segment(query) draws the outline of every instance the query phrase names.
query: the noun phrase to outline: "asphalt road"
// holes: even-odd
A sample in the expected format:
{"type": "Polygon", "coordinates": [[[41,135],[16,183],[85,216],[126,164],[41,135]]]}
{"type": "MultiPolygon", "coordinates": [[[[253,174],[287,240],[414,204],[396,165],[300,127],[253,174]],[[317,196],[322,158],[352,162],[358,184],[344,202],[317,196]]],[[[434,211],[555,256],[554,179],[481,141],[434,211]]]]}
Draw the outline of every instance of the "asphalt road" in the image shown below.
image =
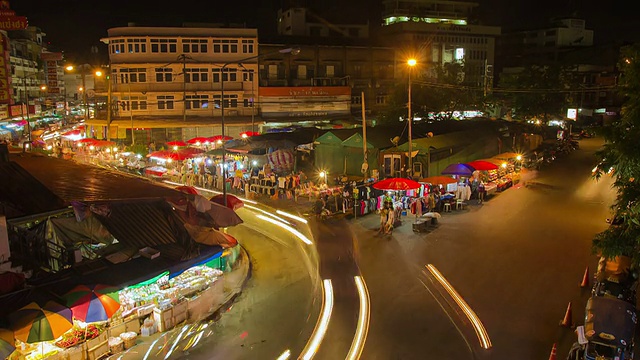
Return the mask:
{"type": "Polygon", "coordinates": [[[376,236],[377,217],[373,215],[357,220],[352,228],[358,239],[358,263],[369,289],[371,300],[371,323],[362,359],[547,359],[554,343],[558,343],[559,358],[565,356],[575,338],[573,331],[559,326],[569,303],[572,303],[573,323],[582,324],[584,315],[584,306],[590,290],[579,287],[587,265],[593,275],[597,259],[591,252],[591,242],[595,234],[605,229],[609,208],[616,196],[611,188],[612,179],[607,177],[597,182],[589,177],[596,162],[594,153],[603,143],[598,139],[585,139],[580,142],[580,149],[539,171],[534,183],[528,187],[516,186],[498,194],[481,205],[471,205],[469,209],[444,214],[437,228],[427,233],[412,233],[410,217],[396,230],[391,238],[376,236]],[[483,349],[467,319],[441,286],[431,281],[424,270],[426,264],[433,264],[479,317],[487,331],[493,346],[490,350],[483,349]]]}

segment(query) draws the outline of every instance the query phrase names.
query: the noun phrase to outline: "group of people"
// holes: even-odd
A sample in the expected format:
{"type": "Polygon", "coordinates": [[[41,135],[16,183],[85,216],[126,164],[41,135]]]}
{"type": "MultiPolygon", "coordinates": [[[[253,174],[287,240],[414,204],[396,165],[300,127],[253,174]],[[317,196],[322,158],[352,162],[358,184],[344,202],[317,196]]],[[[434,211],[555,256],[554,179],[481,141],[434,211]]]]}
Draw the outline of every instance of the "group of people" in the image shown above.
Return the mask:
{"type": "Polygon", "coordinates": [[[396,211],[394,208],[392,199],[390,197],[386,196],[384,200],[384,205],[379,209],[380,219],[380,226],[377,232],[386,235],[391,235],[396,221],[396,211]]]}

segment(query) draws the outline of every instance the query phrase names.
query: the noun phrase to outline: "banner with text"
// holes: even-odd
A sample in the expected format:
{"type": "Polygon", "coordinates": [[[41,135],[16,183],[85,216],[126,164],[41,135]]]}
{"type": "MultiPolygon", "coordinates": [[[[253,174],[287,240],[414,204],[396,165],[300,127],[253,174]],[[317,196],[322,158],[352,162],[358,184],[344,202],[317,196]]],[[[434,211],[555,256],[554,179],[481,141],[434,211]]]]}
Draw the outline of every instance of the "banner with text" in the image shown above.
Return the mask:
{"type": "Polygon", "coordinates": [[[338,87],[262,87],[259,91],[259,100],[262,116],[266,118],[283,117],[291,118],[318,117],[337,115],[350,115],[351,99],[351,88],[347,86],[342,86],[338,87]]]}

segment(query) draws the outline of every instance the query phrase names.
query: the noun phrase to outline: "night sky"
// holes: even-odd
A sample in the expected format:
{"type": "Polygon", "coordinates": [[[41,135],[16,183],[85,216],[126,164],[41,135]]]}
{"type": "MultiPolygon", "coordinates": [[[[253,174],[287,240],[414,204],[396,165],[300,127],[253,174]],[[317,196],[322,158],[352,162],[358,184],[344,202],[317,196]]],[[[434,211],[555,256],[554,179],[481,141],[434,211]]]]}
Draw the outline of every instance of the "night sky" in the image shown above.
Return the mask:
{"type": "MultiPolygon", "coordinates": [[[[277,8],[282,4],[294,2],[303,5],[308,2],[315,12],[330,18],[333,14],[341,14],[364,20],[368,19],[374,24],[380,20],[380,0],[282,0],[278,1],[250,0],[234,1],[216,0],[209,2],[198,0],[182,0],[174,2],[164,2],[144,0],[108,0],[99,2],[91,0],[59,0],[55,1],[33,0],[12,0],[11,7],[18,15],[27,16],[30,25],[40,27],[48,36],[44,39],[51,44],[53,50],[64,51],[67,58],[74,61],[89,60],[91,46],[98,46],[101,52],[107,49],[99,40],[107,35],[106,30],[111,27],[125,26],[132,21],[138,25],[161,26],[180,26],[183,22],[242,23],[259,29],[259,34],[267,35],[275,33],[277,8]]],[[[540,0],[534,1],[504,0],[479,0],[480,5],[476,10],[476,14],[484,24],[502,26],[503,30],[532,28],[545,26],[550,18],[567,16],[573,13],[587,20],[587,28],[595,31],[595,43],[605,43],[615,40],[640,41],[640,26],[631,1],[623,0],[596,1],[573,0],[540,0]]]]}

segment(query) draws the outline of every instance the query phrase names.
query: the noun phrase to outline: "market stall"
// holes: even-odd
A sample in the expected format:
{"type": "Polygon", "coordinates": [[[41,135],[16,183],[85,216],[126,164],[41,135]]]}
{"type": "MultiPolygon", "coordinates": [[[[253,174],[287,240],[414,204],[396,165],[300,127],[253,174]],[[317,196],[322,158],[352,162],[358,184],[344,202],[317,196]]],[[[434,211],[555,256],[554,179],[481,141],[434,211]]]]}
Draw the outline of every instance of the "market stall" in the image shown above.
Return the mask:
{"type": "Polygon", "coordinates": [[[140,338],[168,330],[181,323],[206,317],[222,303],[224,296],[223,273],[219,268],[220,258],[216,257],[178,273],[164,272],[146,281],[121,289],[105,285],[78,285],[60,297],[66,300],[67,306],[49,301],[44,307],[33,302],[11,315],[12,331],[10,336],[3,336],[0,341],[5,341],[8,359],[38,360],[43,359],[95,360],[109,354],[114,354],[136,345],[140,338]]]}

